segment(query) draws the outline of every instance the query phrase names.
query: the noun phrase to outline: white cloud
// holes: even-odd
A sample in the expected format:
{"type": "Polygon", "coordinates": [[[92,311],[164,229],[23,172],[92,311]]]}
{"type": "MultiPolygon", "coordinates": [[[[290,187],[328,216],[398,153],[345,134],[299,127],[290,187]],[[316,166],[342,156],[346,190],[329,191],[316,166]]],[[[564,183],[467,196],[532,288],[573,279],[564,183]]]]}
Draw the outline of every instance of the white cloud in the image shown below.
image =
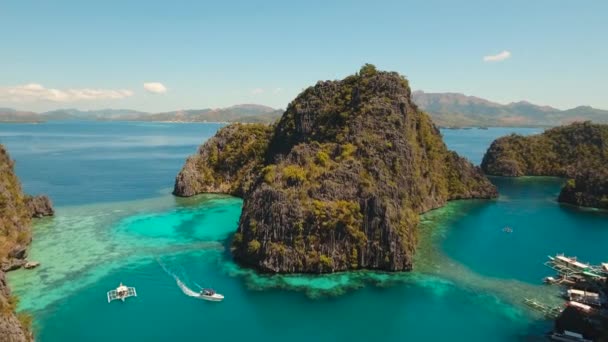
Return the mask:
{"type": "Polygon", "coordinates": [[[143,84],[144,89],[149,92],[151,93],[158,94],[163,94],[167,92],[167,88],[161,83],[159,82],[148,82],[143,84]]]}
{"type": "Polygon", "coordinates": [[[64,90],[51,88],[47,88],[40,84],[32,83],[29,84],[4,87],[0,87],[0,100],[10,102],[25,102],[40,101],[63,102],[72,102],[84,100],[120,99],[132,96],[133,92],[129,90],[95,89],[86,88],[78,89],[66,89],[64,90]]]}
{"type": "Polygon", "coordinates": [[[253,95],[258,95],[264,93],[264,89],[260,88],[256,88],[251,91],[252,96],[253,95]]]}
{"type": "Polygon", "coordinates": [[[496,62],[503,61],[511,57],[511,52],[505,50],[497,54],[493,55],[484,56],[483,59],[484,62],[496,62]]]}
{"type": "Polygon", "coordinates": [[[283,89],[279,87],[280,88],[275,88],[273,91],[274,94],[278,94],[282,92],[283,90],[283,89]]]}

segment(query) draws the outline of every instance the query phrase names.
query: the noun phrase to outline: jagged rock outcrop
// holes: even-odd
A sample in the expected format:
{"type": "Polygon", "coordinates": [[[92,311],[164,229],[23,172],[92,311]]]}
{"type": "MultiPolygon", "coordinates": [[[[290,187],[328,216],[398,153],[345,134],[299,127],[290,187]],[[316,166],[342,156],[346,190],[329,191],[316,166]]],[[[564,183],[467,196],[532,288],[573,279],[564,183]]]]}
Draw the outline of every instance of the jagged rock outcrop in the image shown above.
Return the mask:
{"type": "MultiPolygon", "coordinates": [[[[225,165],[223,172],[212,172],[204,160],[218,149],[216,139],[204,144],[195,158],[203,158],[196,163],[189,159],[176,181],[176,194],[193,194],[206,189],[195,183],[202,179],[229,180],[223,188],[211,187],[213,191],[236,193],[222,190],[243,188],[244,202],[238,230],[234,237],[232,251],[236,261],[264,272],[331,272],[363,268],[395,271],[410,270],[417,239],[416,228],[420,213],[442,206],[450,199],[497,197],[497,191],[477,167],[447,149],[438,130],[427,115],[421,112],[412,102],[408,81],[396,73],[377,71],[372,65],[365,65],[359,73],[340,81],[320,82],[304,91],[294,100],[269,134],[255,137],[256,145],[266,148],[258,151],[264,156],[259,162],[255,153],[255,166],[247,165],[247,170],[261,170],[249,177],[239,176],[241,162],[225,165]],[[247,186],[231,183],[236,179],[247,179],[247,186]],[[183,185],[193,179],[194,185],[183,185]]],[[[218,139],[242,141],[242,126],[230,126],[218,133],[218,139]]]]}
{"type": "Polygon", "coordinates": [[[195,155],[189,157],[176,179],[173,194],[185,197],[203,193],[224,193],[242,197],[249,189],[254,179],[260,173],[265,152],[272,133],[272,127],[265,124],[233,124],[219,130],[216,135],[203,144],[195,155]]]}
{"type": "Polygon", "coordinates": [[[494,141],[484,156],[481,166],[486,174],[504,176],[555,176],[569,178],[558,199],[561,202],[588,207],[607,208],[608,201],[608,125],[593,124],[588,121],[550,129],[539,135],[529,136],[512,135],[500,138],[494,141]]]}
{"type": "Polygon", "coordinates": [[[608,209],[608,167],[603,169],[592,169],[582,170],[576,173],[575,178],[568,180],[559,194],[558,201],[584,207],[591,207],[595,208],[608,209]]]}
{"type": "Polygon", "coordinates": [[[54,211],[50,199],[46,196],[39,196],[33,197],[25,195],[22,191],[20,182],[14,172],[14,164],[4,147],[0,144],[0,342],[12,342],[31,341],[33,337],[30,330],[31,318],[25,314],[16,315],[14,311],[17,301],[16,297],[10,295],[10,290],[6,282],[4,273],[24,266],[27,262],[27,247],[31,241],[30,223],[32,217],[37,217],[53,215],[54,211]]]}
{"type": "Polygon", "coordinates": [[[27,205],[30,212],[31,217],[40,218],[46,216],[54,216],[54,211],[51,200],[48,196],[44,195],[39,195],[37,196],[27,196],[26,199],[27,205]]]}

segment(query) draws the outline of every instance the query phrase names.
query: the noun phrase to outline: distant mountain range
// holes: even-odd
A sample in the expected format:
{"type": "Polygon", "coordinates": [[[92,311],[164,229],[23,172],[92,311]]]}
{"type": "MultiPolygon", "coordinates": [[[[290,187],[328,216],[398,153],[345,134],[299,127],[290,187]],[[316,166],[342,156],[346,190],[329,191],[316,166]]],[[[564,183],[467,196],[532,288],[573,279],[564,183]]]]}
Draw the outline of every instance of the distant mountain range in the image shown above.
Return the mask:
{"type": "MultiPolygon", "coordinates": [[[[548,106],[540,106],[524,101],[502,104],[458,93],[426,93],[422,91],[415,91],[412,95],[415,103],[432,117],[434,122],[441,127],[526,126],[555,126],[578,121],[592,121],[598,123],[608,123],[608,111],[585,106],[581,106],[566,110],[561,110],[548,106]]],[[[218,109],[194,109],[157,113],[149,113],[125,109],[108,109],[85,111],[74,109],[63,109],[40,113],[21,111],[9,108],[0,108],[0,122],[40,122],[62,120],[123,121],[194,122],[219,122],[270,123],[275,121],[282,115],[283,110],[255,104],[244,104],[218,109]]]]}
{"type": "Polygon", "coordinates": [[[21,111],[10,108],[0,108],[0,122],[40,122],[45,121],[40,118],[39,114],[33,112],[25,111],[21,111]]]}
{"type": "Polygon", "coordinates": [[[149,121],[172,122],[241,122],[245,123],[264,122],[273,122],[281,116],[284,111],[261,105],[249,104],[243,104],[219,109],[204,109],[182,110],[160,113],[149,113],[125,109],[106,109],[85,111],[76,109],[62,109],[39,113],[20,111],[8,108],[0,108],[0,122],[38,122],[68,120],[91,121],[149,121]]]}
{"type": "Polygon", "coordinates": [[[431,115],[436,124],[443,127],[492,126],[555,126],[570,123],[576,121],[593,121],[597,123],[608,123],[608,111],[585,106],[581,106],[566,110],[561,110],[548,106],[540,106],[524,101],[510,103],[505,105],[479,98],[458,93],[426,93],[422,91],[415,91],[412,95],[415,103],[422,109],[431,115]]]}
{"type": "Polygon", "coordinates": [[[140,116],[135,120],[150,121],[155,121],[172,122],[176,121],[181,122],[242,122],[248,123],[263,122],[273,122],[282,115],[283,110],[273,108],[261,105],[248,104],[244,104],[218,109],[183,110],[152,114],[140,116]]]}

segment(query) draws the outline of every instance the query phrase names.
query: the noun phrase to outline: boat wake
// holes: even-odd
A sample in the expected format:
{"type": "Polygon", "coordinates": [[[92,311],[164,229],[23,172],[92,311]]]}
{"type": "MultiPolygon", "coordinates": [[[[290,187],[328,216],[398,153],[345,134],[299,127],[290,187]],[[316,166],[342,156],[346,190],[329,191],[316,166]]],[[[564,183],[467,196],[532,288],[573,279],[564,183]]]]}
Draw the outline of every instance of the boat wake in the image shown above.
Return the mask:
{"type": "MultiPolygon", "coordinates": [[[[188,287],[185,283],[176,273],[176,272],[171,271],[160,259],[156,259],[158,263],[165,272],[166,273],[173,278],[174,278],[178,286],[184,294],[191,297],[195,297],[199,298],[201,296],[200,295],[199,291],[196,291],[188,287]]],[[[183,271],[181,272],[185,275],[181,278],[183,278],[187,279],[188,278],[183,271]]],[[[196,283],[195,282],[196,286],[201,287],[196,283]]]]}
{"type": "Polygon", "coordinates": [[[182,291],[182,292],[188,296],[193,297],[200,297],[200,293],[191,289],[184,284],[180,279],[176,277],[176,281],[178,286],[182,291]]]}

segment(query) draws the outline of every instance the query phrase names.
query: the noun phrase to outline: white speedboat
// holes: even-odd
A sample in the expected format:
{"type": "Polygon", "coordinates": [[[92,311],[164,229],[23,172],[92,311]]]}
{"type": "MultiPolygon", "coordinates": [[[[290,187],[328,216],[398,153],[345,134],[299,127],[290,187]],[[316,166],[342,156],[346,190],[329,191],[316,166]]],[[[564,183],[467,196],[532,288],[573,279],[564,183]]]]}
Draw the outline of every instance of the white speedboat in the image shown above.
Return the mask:
{"type": "Polygon", "coordinates": [[[223,300],[224,296],[215,292],[213,289],[205,288],[207,289],[202,289],[199,296],[200,298],[205,300],[218,302],[223,300]]]}

